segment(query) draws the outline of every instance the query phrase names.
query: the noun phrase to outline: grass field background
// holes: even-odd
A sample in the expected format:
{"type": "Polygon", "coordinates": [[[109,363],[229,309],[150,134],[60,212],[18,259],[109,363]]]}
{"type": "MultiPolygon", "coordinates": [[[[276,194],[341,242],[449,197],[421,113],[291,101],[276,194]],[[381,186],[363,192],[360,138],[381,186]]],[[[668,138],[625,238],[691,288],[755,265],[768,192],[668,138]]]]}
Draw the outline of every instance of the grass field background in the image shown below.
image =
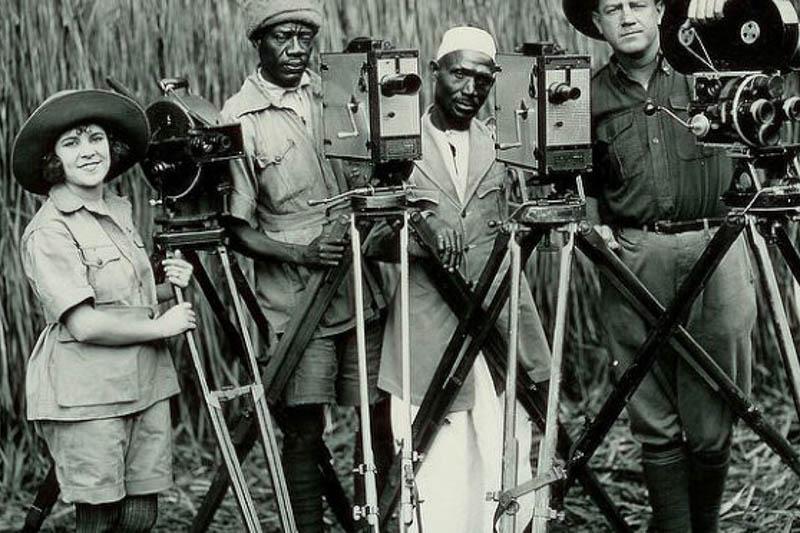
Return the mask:
{"type": "MultiPolygon", "coordinates": [[[[24,363],[43,325],[42,316],[21,269],[18,246],[21,233],[40,204],[40,199],[23,192],[10,173],[11,144],[23,121],[37,105],[56,90],[104,86],[108,75],[129,87],[144,104],[159,98],[156,81],[162,77],[186,76],[193,92],[220,106],[257,64],[257,55],[244,36],[244,21],[234,0],[3,0],[0,4],[0,264],[0,504],[0,532],[19,526],[27,503],[47,467],[40,441],[24,418],[24,363]]],[[[419,48],[423,66],[433,55],[442,33],[453,24],[474,23],[494,33],[501,51],[510,51],[522,41],[553,40],[569,51],[591,54],[596,67],[608,58],[608,48],[571,31],[556,0],[324,0],[326,19],[317,41],[317,51],[339,51],[353,37],[367,35],[388,39],[398,47],[419,48]]],[[[737,434],[734,465],[725,508],[725,531],[792,531],[798,511],[798,484],[776,458],[745,429],[737,434]]],[[[591,264],[578,260],[570,299],[564,418],[575,431],[606,395],[609,385],[597,275],[591,264]]],[[[178,484],[162,502],[161,532],[177,530],[190,519],[218,459],[183,345],[173,346],[184,392],[174,404],[178,484]]],[[[638,525],[644,524],[645,499],[637,462],[638,451],[621,421],[593,463],[624,510],[638,525]]],[[[788,434],[795,421],[768,319],[762,313],[755,334],[755,398],[777,426],[788,434]]],[[[242,369],[229,356],[201,299],[195,300],[202,311],[199,335],[212,384],[236,381],[242,369]]],[[[544,249],[529,267],[533,289],[548,331],[552,331],[558,255],[544,249]]],[[[113,184],[133,199],[136,219],[143,236],[152,233],[152,212],[146,201],[152,194],[137,168],[113,184]]],[[[346,484],[353,428],[352,413],[340,411],[328,438],[346,484]]],[[[602,520],[576,489],[568,502],[568,517],[574,531],[604,531],[602,520]]],[[[269,483],[259,456],[248,465],[257,499],[270,501],[269,483]]],[[[238,528],[236,512],[229,496],[215,526],[222,532],[238,528]]],[[[72,527],[71,508],[59,505],[47,526],[59,530],[72,527]]],[[[796,326],[795,295],[781,266],[779,276],[796,326]]],[[[424,84],[424,98],[430,99],[430,85],[424,84]]],[[[268,529],[278,523],[270,514],[268,529]]]]}

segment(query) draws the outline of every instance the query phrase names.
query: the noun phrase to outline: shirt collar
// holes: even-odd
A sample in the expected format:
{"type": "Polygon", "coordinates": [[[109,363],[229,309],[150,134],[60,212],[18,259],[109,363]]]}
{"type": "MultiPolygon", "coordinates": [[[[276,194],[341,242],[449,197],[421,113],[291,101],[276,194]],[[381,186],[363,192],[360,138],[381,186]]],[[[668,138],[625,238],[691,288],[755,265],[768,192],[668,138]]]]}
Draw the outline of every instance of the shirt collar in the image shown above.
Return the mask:
{"type": "Polygon", "coordinates": [[[293,90],[310,90],[315,97],[322,97],[322,89],[321,78],[314,72],[306,70],[297,89],[285,89],[264,80],[256,70],[246,78],[238,97],[241,97],[241,107],[237,112],[237,117],[249,113],[254,113],[272,107],[278,107],[282,96],[287,92],[293,90]],[[268,85],[279,89],[273,91],[268,85]]]}
{"type": "Polygon", "coordinates": [[[82,198],[70,190],[63,182],[54,186],[50,189],[49,196],[56,208],[61,212],[67,214],[72,213],[84,208],[93,213],[99,215],[110,216],[110,210],[121,198],[104,189],[102,200],[87,200],[82,198]]]}
{"type": "Polygon", "coordinates": [[[260,69],[256,69],[256,76],[259,84],[263,86],[273,97],[277,96],[279,98],[285,94],[291,92],[295,92],[311,84],[311,79],[307,70],[302,75],[299,83],[297,86],[288,88],[280,86],[264,78],[261,73],[260,69]]]}
{"type": "MultiPolygon", "coordinates": [[[[615,77],[623,77],[629,80],[632,79],[625,69],[623,65],[621,64],[617,55],[613,54],[609,61],[609,68],[615,77]]],[[[673,71],[673,67],[669,63],[665,57],[663,52],[659,51],[657,57],[657,70],[667,75],[671,75],[673,71]]]]}

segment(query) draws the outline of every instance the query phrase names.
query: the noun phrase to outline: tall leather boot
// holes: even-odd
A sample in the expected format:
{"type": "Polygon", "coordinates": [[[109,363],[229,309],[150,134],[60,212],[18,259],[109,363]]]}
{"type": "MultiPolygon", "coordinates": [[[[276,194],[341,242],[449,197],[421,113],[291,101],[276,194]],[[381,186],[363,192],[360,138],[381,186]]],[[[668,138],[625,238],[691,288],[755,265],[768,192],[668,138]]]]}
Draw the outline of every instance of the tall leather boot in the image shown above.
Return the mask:
{"type": "Polygon", "coordinates": [[[283,467],[296,525],[299,533],[323,533],[323,485],[322,476],[317,464],[319,444],[324,428],[322,406],[314,404],[285,408],[284,417],[283,467]]]}
{"type": "Polygon", "coordinates": [[[727,447],[721,451],[713,452],[700,452],[692,453],[690,457],[690,504],[692,529],[694,533],[717,533],[719,529],[719,516],[724,489],[730,462],[730,448],[727,447]]]}
{"type": "Polygon", "coordinates": [[[653,513],[650,530],[654,533],[692,533],[690,514],[689,495],[689,460],[682,443],[677,443],[673,446],[655,448],[644,445],[642,453],[642,463],[645,482],[648,490],[648,495],[653,513]]]}

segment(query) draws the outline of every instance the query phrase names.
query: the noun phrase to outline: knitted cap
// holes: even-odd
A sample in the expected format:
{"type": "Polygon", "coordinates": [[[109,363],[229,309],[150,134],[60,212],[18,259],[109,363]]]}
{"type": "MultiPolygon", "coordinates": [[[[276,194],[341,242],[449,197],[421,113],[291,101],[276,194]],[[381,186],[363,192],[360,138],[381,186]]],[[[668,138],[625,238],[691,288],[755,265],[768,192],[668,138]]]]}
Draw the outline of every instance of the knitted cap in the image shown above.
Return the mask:
{"type": "Polygon", "coordinates": [[[299,22],[307,24],[318,30],[322,23],[323,12],[320,0],[243,0],[242,7],[244,14],[247,35],[249,39],[260,29],[284,22],[299,22]]]}

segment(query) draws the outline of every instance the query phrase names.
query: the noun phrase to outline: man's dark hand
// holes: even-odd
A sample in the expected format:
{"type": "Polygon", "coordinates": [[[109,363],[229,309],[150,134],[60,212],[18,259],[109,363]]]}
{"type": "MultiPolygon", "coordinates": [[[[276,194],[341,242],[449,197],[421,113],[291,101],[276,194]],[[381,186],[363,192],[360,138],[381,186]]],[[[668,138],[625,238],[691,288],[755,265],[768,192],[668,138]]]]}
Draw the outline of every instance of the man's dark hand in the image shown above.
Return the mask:
{"type": "Polygon", "coordinates": [[[335,239],[325,235],[320,235],[308,245],[304,247],[299,262],[304,265],[310,267],[326,267],[339,265],[344,255],[346,248],[344,240],[335,239]]]}
{"type": "Polygon", "coordinates": [[[432,215],[426,218],[426,221],[436,236],[437,248],[438,255],[444,266],[450,271],[454,271],[459,267],[463,253],[463,240],[462,235],[436,216],[432,215]]]}

